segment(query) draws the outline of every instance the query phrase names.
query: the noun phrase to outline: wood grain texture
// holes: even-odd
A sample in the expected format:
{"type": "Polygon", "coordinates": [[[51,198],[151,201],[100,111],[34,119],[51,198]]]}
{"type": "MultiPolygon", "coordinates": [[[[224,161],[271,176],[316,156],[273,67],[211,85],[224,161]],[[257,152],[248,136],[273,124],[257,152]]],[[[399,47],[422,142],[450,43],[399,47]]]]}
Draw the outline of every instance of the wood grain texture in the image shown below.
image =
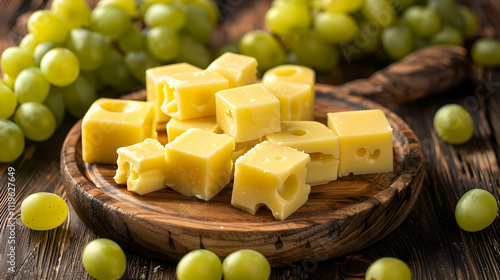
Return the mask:
{"type": "MultiPolygon", "coordinates": [[[[394,147],[394,171],[386,173],[345,177],[324,185],[312,187],[308,202],[284,221],[276,221],[264,207],[253,216],[230,205],[232,185],[228,186],[208,202],[182,195],[170,189],[163,190],[141,196],[130,193],[123,185],[116,184],[113,179],[116,172],[116,165],[87,164],[81,160],[81,122],[77,123],[67,136],[61,152],[61,170],[69,199],[82,220],[98,234],[118,241],[125,249],[147,256],[173,261],[179,260],[185,253],[195,249],[206,248],[218,254],[221,258],[238,249],[251,248],[259,251],[265,255],[273,266],[285,266],[308,258],[317,257],[327,259],[344,255],[365,247],[384,237],[400,224],[409,213],[417,198],[423,181],[422,155],[419,142],[409,127],[398,117],[380,105],[360,97],[350,96],[338,97],[332,94],[333,87],[317,84],[316,119],[326,123],[326,113],[348,110],[359,110],[377,108],[384,110],[393,129],[394,147]]],[[[145,100],[145,90],[133,96],[145,100]]]]}
{"type": "MultiPolygon", "coordinates": [[[[331,259],[311,258],[285,267],[272,269],[271,280],[294,279],[328,280],[335,279],[363,279],[365,271],[369,264],[378,258],[388,256],[397,257],[408,263],[414,279],[500,279],[500,220],[498,216],[491,226],[480,232],[470,234],[459,229],[454,220],[454,204],[465,191],[475,187],[487,188],[500,201],[500,98],[500,78],[499,69],[475,69],[473,80],[464,82],[452,89],[437,95],[393,107],[392,110],[408,123],[421,141],[425,165],[425,178],[420,196],[407,218],[389,235],[368,247],[345,256],[331,259]],[[449,103],[464,104],[473,116],[475,128],[473,140],[463,145],[455,146],[445,144],[436,136],[432,126],[432,116],[440,106],[449,103]]],[[[62,127],[50,141],[40,143],[28,142],[25,153],[12,164],[0,164],[0,279],[92,279],[85,271],[81,263],[81,253],[86,244],[99,236],[86,226],[72,207],[62,184],[59,167],[59,153],[66,135],[77,120],[67,117],[62,127]],[[68,202],[70,210],[68,218],[58,229],[46,232],[34,232],[25,227],[19,218],[20,204],[27,195],[39,191],[49,191],[59,194],[68,202]],[[16,169],[16,205],[14,214],[16,242],[16,265],[14,274],[7,271],[6,257],[9,252],[8,236],[10,232],[7,227],[11,216],[6,210],[8,166],[16,169]]],[[[219,4],[226,5],[226,18],[231,24],[219,26],[220,45],[237,37],[250,28],[263,28],[263,11],[271,2],[267,0],[217,0],[219,4]],[[238,19],[244,15],[245,23],[240,25],[238,19]],[[223,35],[227,28],[232,36],[223,35]]],[[[145,258],[126,250],[127,270],[123,279],[175,279],[175,264],[152,258],[145,258]]],[[[480,35],[500,39],[500,3],[496,0],[459,0],[464,4],[472,8],[482,24],[480,35]]],[[[367,78],[379,67],[371,59],[353,63],[344,63],[333,74],[317,76],[319,81],[339,85],[357,78],[367,78]]],[[[21,0],[10,1],[0,1],[0,49],[16,44],[25,31],[20,23],[13,28],[3,23],[10,17],[21,0]]],[[[34,0],[27,13],[37,8],[43,8],[41,0],[34,0]]],[[[17,19],[26,20],[26,14],[17,19]]]]}

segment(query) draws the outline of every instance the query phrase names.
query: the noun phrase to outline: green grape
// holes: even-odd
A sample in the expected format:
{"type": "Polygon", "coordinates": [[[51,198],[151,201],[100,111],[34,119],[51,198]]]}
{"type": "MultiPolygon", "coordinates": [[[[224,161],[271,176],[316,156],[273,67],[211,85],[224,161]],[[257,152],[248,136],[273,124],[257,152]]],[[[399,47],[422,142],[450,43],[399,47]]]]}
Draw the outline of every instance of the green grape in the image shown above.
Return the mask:
{"type": "Polygon", "coordinates": [[[215,3],[211,0],[194,0],[193,4],[200,7],[206,11],[208,17],[210,22],[211,22],[212,26],[216,26],[219,21],[220,16],[219,11],[219,9],[215,3]]]}
{"type": "Polygon", "coordinates": [[[39,43],[35,37],[34,34],[30,33],[27,33],[20,42],[19,45],[20,48],[27,50],[33,53],[35,50],[35,49],[39,43]]]}
{"type": "Polygon", "coordinates": [[[263,72],[271,68],[286,62],[286,56],[285,51],[276,38],[269,33],[265,31],[261,30],[255,30],[245,34],[241,39],[239,43],[239,48],[242,54],[254,57],[258,62],[258,69],[263,72]]]}
{"type": "Polygon", "coordinates": [[[56,47],[58,46],[53,42],[47,41],[49,42],[43,42],[39,44],[38,44],[33,53],[34,59],[36,66],[40,66],[40,63],[43,57],[47,52],[56,47]]]}
{"type": "Polygon", "coordinates": [[[464,32],[464,34],[466,38],[471,38],[475,36],[478,31],[480,27],[480,25],[477,18],[473,12],[467,7],[459,4],[458,9],[464,20],[465,27],[464,32]]]}
{"type": "Polygon", "coordinates": [[[202,42],[208,42],[213,28],[207,13],[204,9],[198,6],[194,5],[185,5],[181,7],[186,15],[186,22],[189,23],[184,25],[180,31],[180,33],[184,33],[193,37],[202,42]]]}
{"type": "Polygon", "coordinates": [[[40,68],[46,79],[52,84],[58,86],[65,86],[70,84],[74,82],[78,76],[79,72],[79,62],[77,57],[69,50],[65,48],[54,48],[45,54],[42,59],[40,64],[40,68]]]}
{"type": "Polygon", "coordinates": [[[130,52],[125,55],[125,63],[128,69],[132,73],[133,77],[144,84],[145,78],[145,71],[149,68],[155,67],[161,65],[158,61],[150,55],[143,51],[137,52],[130,52]]]}
{"type": "Polygon", "coordinates": [[[372,21],[377,24],[383,27],[387,27],[392,25],[395,22],[396,18],[395,12],[389,0],[366,0],[365,4],[361,10],[363,15],[367,20],[372,21]]]}
{"type": "Polygon", "coordinates": [[[33,13],[28,19],[27,26],[28,31],[34,35],[36,39],[40,42],[51,41],[57,43],[63,43],[68,35],[69,29],[68,24],[63,18],[49,10],[38,10],[33,13]]]}
{"type": "Polygon", "coordinates": [[[118,45],[120,49],[121,50],[126,53],[128,52],[135,51],[144,51],[146,48],[146,35],[140,30],[136,28],[132,27],[121,36],[118,41],[118,45]]]}
{"type": "Polygon", "coordinates": [[[67,41],[66,42],[66,47],[75,54],[79,62],[80,69],[84,71],[93,71],[100,67],[107,53],[109,46],[109,44],[105,36],[99,33],[91,31],[87,29],[79,28],[81,29],[73,29],[70,33],[67,41]]]}
{"type": "Polygon", "coordinates": [[[94,101],[98,98],[96,90],[88,80],[84,76],[80,75],[76,80],[76,81],[68,86],[60,88],[63,92],[66,108],[70,115],[76,118],[80,118],[84,116],[87,111],[94,101]]]}
{"type": "Polygon", "coordinates": [[[364,2],[363,0],[323,0],[325,8],[331,12],[336,13],[350,13],[354,12],[358,10],[363,6],[364,2]]]}
{"type": "Polygon", "coordinates": [[[38,192],[30,195],[24,199],[21,205],[21,219],[27,227],[33,230],[44,231],[56,228],[60,226],[68,216],[68,207],[66,202],[59,196],[53,193],[45,192],[38,192]]]}
{"type": "Polygon", "coordinates": [[[98,78],[98,74],[97,71],[93,71],[89,72],[81,71],[79,75],[85,79],[91,87],[95,89],[96,91],[97,92],[104,89],[107,86],[98,78]]]}
{"type": "Polygon", "coordinates": [[[427,4],[429,8],[434,10],[440,14],[444,20],[451,24],[455,27],[461,30],[463,29],[465,24],[464,19],[461,13],[459,12],[458,7],[454,1],[455,0],[428,0],[427,4]]]}
{"type": "Polygon", "coordinates": [[[317,35],[312,33],[295,39],[293,46],[293,51],[296,55],[298,64],[310,67],[320,72],[326,72],[330,71],[337,66],[339,58],[338,50],[327,42],[325,41],[317,35]]]}
{"type": "Polygon", "coordinates": [[[51,5],[51,9],[53,13],[65,19],[70,29],[85,27],[89,26],[90,18],[90,8],[86,1],[82,0],[54,0],[51,5]]]}
{"type": "Polygon", "coordinates": [[[405,22],[409,27],[417,36],[424,37],[428,37],[432,36],[436,34],[440,31],[442,27],[442,23],[440,15],[434,10],[421,6],[413,6],[404,11],[403,18],[405,22]]]}
{"type": "Polygon", "coordinates": [[[14,113],[16,109],[18,101],[16,96],[14,92],[7,86],[3,84],[0,84],[0,119],[7,119],[11,117],[14,113]]]}
{"type": "Polygon", "coordinates": [[[279,5],[274,5],[266,12],[265,19],[266,24],[273,33],[282,36],[287,36],[297,32],[303,32],[308,30],[312,20],[308,7],[305,5],[301,5],[289,2],[283,2],[279,5]]]}
{"type": "Polygon", "coordinates": [[[222,264],[224,280],[265,280],[269,279],[271,272],[271,267],[266,257],[259,252],[249,249],[241,249],[230,254],[225,258],[222,264]]]}
{"type": "Polygon", "coordinates": [[[494,196],[488,191],[481,189],[472,189],[465,193],[458,201],[455,210],[455,217],[458,224],[462,229],[470,232],[474,232],[482,230],[489,226],[495,220],[498,210],[497,202],[494,196]]]}
{"type": "Polygon", "coordinates": [[[213,59],[210,52],[206,46],[200,43],[191,37],[189,36],[181,36],[180,39],[181,45],[180,52],[177,56],[176,61],[181,62],[186,62],[188,63],[204,69],[211,63],[213,59]]]}
{"type": "Polygon", "coordinates": [[[413,51],[415,47],[413,36],[406,26],[403,24],[398,24],[387,28],[383,30],[381,40],[383,48],[391,59],[398,60],[404,57],[413,51]]]}
{"type": "Polygon", "coordinates": [[[481,38],[474,42],[471,49],[471,56],[474,62],[480,66],[491,67],[500,67],[500,41],[489,38],[481,38]]]}
{"type": "Polygon", "coordinates": [[[327,11],[321,12],[316,15],[314,23],[317,35],[331,43],[336,44],[350,42],[355,36],[357,32],[357,24],[353,17],[345,13],[333,13],[327,11]]]}
{"type": "Polygon", "coordinates": [[[149,7],[144,16],[144,20],[147,26],[152,27],[161,26],[165,26],[169,28],[174,31],[178,31],[180,29],[185,25],[186,21],[186,14],[178,5],[159,3],[153,5],[149,7]]]}
{"type": "Polygon", "coordinates": [[[178,34],[167,27],[163,26],[158,26],[150,29],[147,34],[147,47],[149,51],[154,57],[160,61],[165,62],[171,61],[176,58],[180,51],[180,42],[178,34]]]}
{"type": "Polygon", "coordinates": [[[411,280],[412,278],[410,269],[406,263],[399,259],[391,257],[384,257],[378,259],[371,264],[368,268],[365,274],[365,279],[368,280],[411,280]]]}
{"type": "Polygon", "coordinates": [[[180,280],[197,280],[201,279],[208,280],[220,280],[222,277],[222,265],[220,260],[218,256],[212,252],[208,250],[204,249],[198,249],[190,252],[183,256],[177,265],[176,270],[177,278],[180,280]]]}
{"type": "Polygon", "coordinates": [[[169,4],[172,3],[177,2],[177,0],[144,0],[140,1],[140,11],[144,14],[147,9],[149,9],[150,6],[159,3],[169,4]]]}
{"type": "Polygon", "coordinates": [[[434,128],[438,136],[446,142],[450,144],[462,144],[468,141],[473,136],[473,121],[468,111],[463,106],[456,104],[448,104],[441,107],[434,116],[433,122],[434,128]]]}
{"type": "Polygon", "coordinates": [[[2,77],[3,84],[5,85],[12,90],[14,89],[15,78],[13,78],[9,75],[6,73],[4,73],[2,77]]]}
{"type": "Polygon", "coordinates": [[[50,110],[44,105],[40,103],[32,102],[28,102],[20,105],[16,111],[13,119],[16,123],[21,129],[26,138],[33,141],[44,141],[50,138],[54,133],[56,129],[56,121],[54,116],[50,110]]]}
{"type": "Polygon", "coordinates": [[[138,16],[138,11],[137,6],[135,0],[102,0],[98,2],[97,7],[112,6],[122,9],[127,12],[130,17],[134,18],[138,16]]]}
{"type": "Polygon", "coordinates": [[[82,255],[82,262],[84,267],[90,276],[98,280],[116,280],[121,278],[125,274],[127,263],[125,254],[121,247],[115,242],[109,239],[103,238],[98,238],[88,243],[84,249],[82,255]]]}
{"type": "Polygon", "coordinates": [[[66,109],[63,92],[59,87],[52,86],[49,91],[48,95],[43,103],[53,114],[56,120],[56,129],[60,127],[65,117],[66,109]]]}
{"type": "Polygon", "coordinates": [[[126,91],[131,89],[135,83],[133,83],[133,78],[126,65],[123,57],[119,51],[113,48],[106,57],[103,64],[101,66],[96,72],[99,79],[103,84],[111,86],[116,89],[122,91],[126,91]]]}
{"type": "Polygon", "coordinates": [[[15,79],[20,72],[25,69],[31,67],[36,66],[33,55],[30,51],[21,48],[16,46],[12,46],[4,50],[0,58],[0,64],[2,69],[4,73],[8,74],[9,77],[15,79]]]}
{"type": "Polygon", "coordinates": [[[100,6],[102,7],[97,7],[91,11],[90,24],[90,29],[93,31],[103,34],[103,35],[118,38],[126,31],[131,27],[131,19],[128,13],[124,10],[120,8],[113,6],[100,6]]]}
{"type": "Polygon", "coordinates": [[[443,29],[429,40],[429,44],[434,45],[453,45],[460,46],[464,44],[464,38],[462,33],[456,28],[450,25],[446,25],[443,29]]]}
{"type": "Polygon", "coordinates": [[[0,119],[0,162],[5,163],[12,162],[16,160],[23,153],[25,145],[25,139],[23,134],[21,130],[18,125],[13,122],[9,120],[4,119],[0,119]]]}
{"type": "Polygon", "coordinates": [[[50,88],[50,85],[39,68],[37,67],[31,67],[24,70],[20,73],[16,79],[14,86],[14,91],[18,99],[19,103],[34,102],[42,103],[47,96],[50,88]]]}

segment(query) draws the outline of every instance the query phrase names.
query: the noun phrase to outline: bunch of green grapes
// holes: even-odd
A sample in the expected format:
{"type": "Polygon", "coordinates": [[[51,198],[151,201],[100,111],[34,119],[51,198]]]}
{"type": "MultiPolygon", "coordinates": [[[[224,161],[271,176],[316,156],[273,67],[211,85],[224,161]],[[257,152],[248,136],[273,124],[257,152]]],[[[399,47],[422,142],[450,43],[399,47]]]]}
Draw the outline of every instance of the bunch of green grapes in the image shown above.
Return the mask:
{"type": "MultiPolygon", "coordinates": [[[[464,45],[464,41],[475,37],[479,28],[478,20],[470,9],[451,0],[274,0],[265,17],[266,30],[256,30],[243,35],[232,47],[241,53],[255,57],[259,63],[259,70],[263,72],[279,64],[294,63],[311,67],[320,72],[328,72],[337,66],[341,58],[348,62],[367,54],[371,54],[389,61],[398,60],[417,49],[431,45],[464,45]]],[[[500,65],[500,43],[484,42],[473,51],[473,57],[478,64],[500,65]]]]}
{"type": "Polygon", "coordinates": [[[100,96],[117,96],[144,86],[146,68],[177,62],[186,62],[204,68],[212,61],[212,55],[208,48],[209,38],[213,29],[219,20],[219,11],[213,0],[144,0],[140,2],[133,0],[101,0],[92,10],[85,0],[53,0],[50,9],[36,11],[28,18],[27,27],[28,33],[17,46],[8,47],[1,55],[0,62],[2,76],[0,82],[0,162],[11,162],[18,158],[24,150],[25,138],[31,141],[44,141],[50,138],[61,124],[67,112],[75,118],[81,118],[96,99],[100,96]]]}

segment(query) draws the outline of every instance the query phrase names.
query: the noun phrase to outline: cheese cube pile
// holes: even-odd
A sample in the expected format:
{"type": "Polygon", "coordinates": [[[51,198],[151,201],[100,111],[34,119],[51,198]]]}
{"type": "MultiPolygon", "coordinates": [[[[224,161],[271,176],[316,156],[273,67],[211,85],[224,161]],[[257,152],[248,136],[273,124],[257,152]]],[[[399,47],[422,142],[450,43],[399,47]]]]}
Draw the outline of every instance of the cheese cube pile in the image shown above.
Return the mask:
{"type": "Polygon", "coordinates": [[[281,65],[266,72],[261,82],[256,80],[257,64],[255,58],[226,52],[204,70],[185,63],[172,64],[148,69],[146,73],[147,102],[103,99],[96,101],[84,118],[82,129],[83,159],[89,163],[117,163],[118,167],[114,180],[119,184],[127,184],[128,190],[141,195],[165,188],[208,201],[233,180],[231,205],[254,215],[263,204],[269,209],[276,220],[284,220],[306,203],[312,186],[324,185],[342,176],[393,171],[392,130],[382,110],[371,110],[328,113],[328,126],[314,120],[315,74],[311,68],[294,65],[281,65]],[[168,144],[162,145],[156,139],[156,131],[168,133],[168,144]]]}

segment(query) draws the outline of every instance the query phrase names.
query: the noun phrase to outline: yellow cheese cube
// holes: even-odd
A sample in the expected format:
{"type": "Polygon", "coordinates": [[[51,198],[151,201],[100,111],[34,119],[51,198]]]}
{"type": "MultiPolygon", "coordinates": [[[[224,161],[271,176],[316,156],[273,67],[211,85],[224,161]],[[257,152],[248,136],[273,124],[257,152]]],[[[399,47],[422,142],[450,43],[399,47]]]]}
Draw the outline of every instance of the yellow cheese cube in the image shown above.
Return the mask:
{"type": "Polygon", "coordinates": [[[280,65],[266,71],[263,76],[262,80],[264,84],[271,83],[275,81],[285,81],[297,83],[302,83],[309,84],[313,90],[314,88],[316,76],[314,70],[308,67],[296,65],[280,65]]]}
{"type": "Polygon", "coordinates": [[[265,136],[265,139],[275,144],[296,149],[310,154],[311,162],[308,166],[308,171],[306,179],[306,183],[312,186],[326,183],[337,179],[337,172],[339,153],[339,137],[330,129],[322,123],[315,121],[283,121],[281,124],[281,131],[271,134],[265,136]]]}
{"type": "Polygon", "coordinates": [[[314,119],[314,111],[315,93],[313,89],[309,84],[303,83],[296,83],[284,81],[274,81],[265,83],[265,87],[274,94],[280,100],[280,114],[281,120],[288,121],[306,121],[314,119]]]}
{"type": "Polygon", "coordinates": [[[268,90],[261,84],[261,83],[250,85],[221,91],[216,94],[216,113],[218,125],[226,133],[234,137],[236,142],[246,142],[280,130],[280,109],[279,100],[268,90]]]}
{"type": "Polygon", "coordinates": [[[178,120],[173,118],[167,123],[166,128],[167,133],[168,137],[168,142],[172,142],[175,138],[185,132],[191,128],[197,128],[215,133],[221,133],[222,131],[217,124],[216,118],[214,115],[209,117],[195,118],[196,119],[178,120]]]}
{"type": "Polygon", "coordinates": [[[383,111],[376,109],[370,110],[353,111],[334,113],[328,113],[328,127],[332,129],[339,137],[340,158],[338,176],[346,176],[351,173],[355,174],[364,174],[386,172],[393,172],[393,158],[392,129],[383,111]]]}
{"type": "Polygon", "coordinates": [[[156,119],[158,124],[163,124],[169,121],[170,117],[161,111],[161,107],[163,104],[165,98],[164,87],[165,86],[163,82],[160,78],[163,76],[186,72],[192,72],[201,71],[202,69],[187,63],[178,63],[174,64],[165,65],[147,69],[146,72],[146,87],[147,101],[153,103],[155,108],[156,115],[156,119]]]}
{"type": "Polygon", "coordinates": [[[274,217],[279,220],[284,220],[299,208],[307,201],[310,190],[310,186],[305,183],[306,178],[307,166],[310,160],[309,155],[291,148],[281,146],[265,141],[256,146],[236,161],[236,165],[231,204],[236,207],[254,215],[261,205],[265,205],[271,210],[274,217]]]}
{"type": "Polygon", "coordinates": [[[308,164],[307,168],[306,183],[312,186],[322,185],[332,181],[336,180],[338,176],[338,171],[339,159],[330,154],[316,153],[310,153],[311,162],[308,164]]]}
{"type": "Polygon", "coordinates": [[[227,79],[223,77],[215,71],[201,71],[197,72],[189,72],[179,73],[161,77],[165,84],[165,97],[163,105],[161,107],[162,112],[174,118],[181,120],[215,115],[215,93],[228,88],[228,83],[227,79]]]}
{"type": "Polygon", "coordinates": [[[233,164],[231,159],[231,155],[234,148],[234,139],[230,136],[209,132],[195,128],[191,128],[166,146],[166,156],[167,167],[166,184],[173,189],[182,194],[199,198],[208,201],[223,189],[230,181],[233,164]]]}
{"type": "Polygon", "coordinates": [[[90,163],[99,163],[116,164],[118,156],[116,152],[118,148],[132,145],[143,141],[148,138],[157,138],[157,134],[155,128],[155,113],[153,104],[148,102],[105,98],[100,98],[93,103],[84,117],[82,123],[82,157],[85,162],[90,163]]]}
{"type": "Polygon", "coordinates": [[[221,75],[228,79],[229,83],[229,88],[239,87],[242,86],[252,84],[256,82],[257,60],[252,57],[244,55],[227,52],[218,58],[211,63],[207,68],[207,70],[212,70],[217,72],[221,75]]]}
{"type": "Polygon", "coordinates": [[[128,190],[142,195],[162,189],[166,188],[165,181],[166,170],[165,149],[158,140],[148,138],[142,142],[126,147],[122,147],[117,150],[118,156],[117,164],[118,168],[114,179],[117,184],[127,184],[128,190]]]}

